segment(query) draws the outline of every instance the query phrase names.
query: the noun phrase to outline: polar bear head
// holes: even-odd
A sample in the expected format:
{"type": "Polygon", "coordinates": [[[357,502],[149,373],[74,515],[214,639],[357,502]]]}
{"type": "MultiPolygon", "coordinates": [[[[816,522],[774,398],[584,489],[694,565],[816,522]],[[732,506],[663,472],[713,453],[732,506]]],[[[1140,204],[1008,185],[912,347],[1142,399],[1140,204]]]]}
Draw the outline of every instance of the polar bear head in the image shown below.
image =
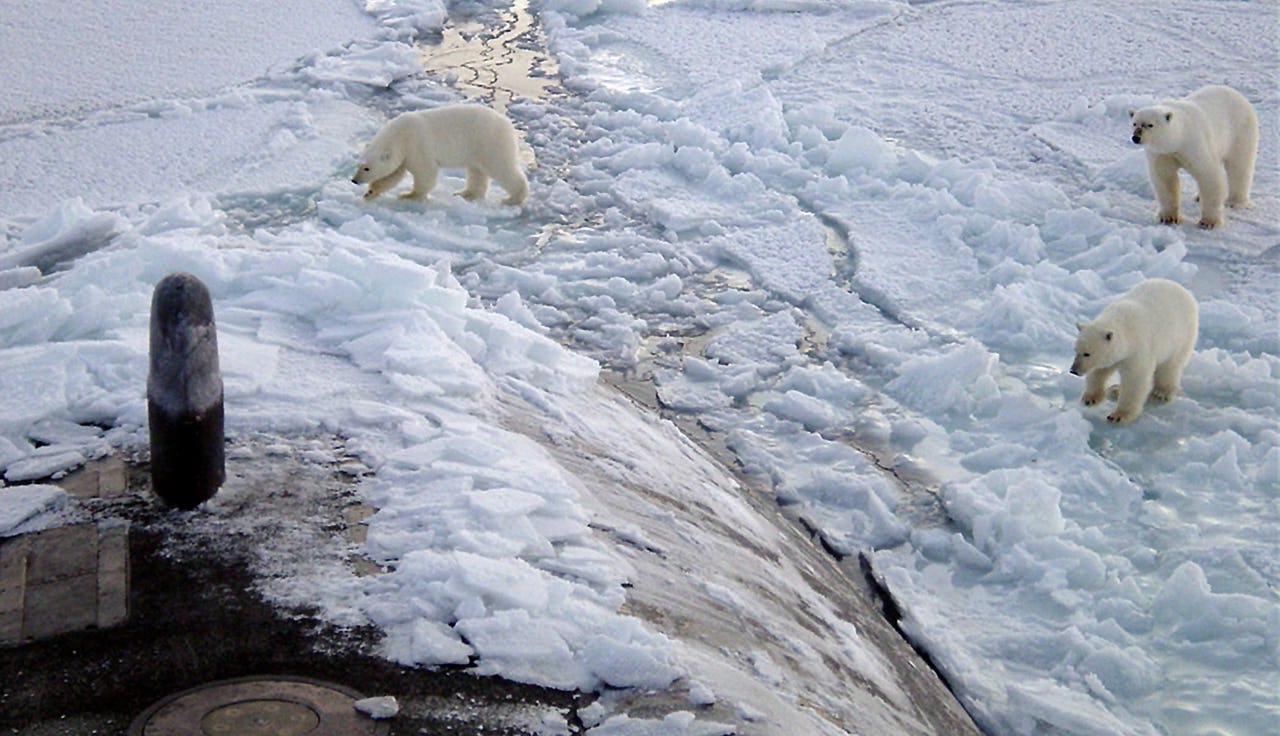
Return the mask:
{"type": "Polygon", "coordinates": [[[352,183],[359,184],[377,181],[390,175],[402,164],[402,157],[396,156],[393,150],[374,143],[367,148],[357,163],[356,172],[352,179],[352,183]]]}
{"type": "Polygon", "coordinates": [[[1122,337],[1113,325],[1102,324],[1100,319],[1090,323],[1076,323],[1079,331],[1075,346],[1075,357],[1070,369],[1073,375],[1082,376],[1093,370],[1112,366],[1124,359],[1125,354],[1122,337]]]}
{"type": "Polygon", "coordinates": [[[1132,125],[1132,143],[1143,145],[1152,152],[1163,153],[1177,150],[1181,144],[1179,128],[1180,116],[1169,106],[1158,105],[1129,111],[1132,125]]]}

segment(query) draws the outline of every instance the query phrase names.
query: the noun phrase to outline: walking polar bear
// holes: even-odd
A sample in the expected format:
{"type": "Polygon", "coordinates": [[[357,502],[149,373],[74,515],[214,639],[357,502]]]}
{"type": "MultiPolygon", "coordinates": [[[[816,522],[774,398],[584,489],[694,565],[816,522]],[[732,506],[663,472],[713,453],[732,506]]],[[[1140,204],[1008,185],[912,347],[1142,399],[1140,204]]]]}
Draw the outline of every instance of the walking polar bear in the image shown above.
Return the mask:
{"type": "Polygon", "coordinates": [[[466,187],[457,193],[468,200],[484,199],[491,178],[508,193],[504,204],[521,205],[528,193],[528,182],[519,165],[517,137],[514,127],[505,116],[489,108],[470,104],[454,104],[422,111],[404,113],[392,119],[376,134],[361,156],[352,183],[360,184],[369,183],[364,200],[373,200],[395,186],[408,174],[413,177],[413,186],[401,198],[425,200],[436,185],[439,168],[465,168],[467,173],[466,187]]]}
{"type": "Polygon", "coordinates": [[[1193,352],[1198,332],[1198,305],[1193,295],[1180,285],[1170,280],[1157,278],[1144,280],[1107,306],[1094,321],[1077,324],[1079,331],[1070,373],[1087,378],[1082,401],[1087,406],[1095,405],[1107,395],[1107,380],[1113,372],[1119,371],[1120,381],[1117,405],[1107,418],[1109,422],[1123,424],[1136,419],[1142,412],[1148,398],[1158,402],[1168,401],[1180,392],[1182,373],[1193,352]]]}
{"type": "Polygon", "coordinates": [[[1145,147],[1149,175],[1159,206],[1157,218],[1163,224],[1179,223],[1179,170],[1185,168],[1197,182],[1202,213],[1199,226],[1208,230],[1223,224],[1224,206],[1251,208],[1250,193],[1259,138],[1258,120],[1252,105],[1236,90],[1223,86],[1207,86],[1182,99],[1171,100],[1130,112],[1133,129],[1132,141],[1145,147]]]}

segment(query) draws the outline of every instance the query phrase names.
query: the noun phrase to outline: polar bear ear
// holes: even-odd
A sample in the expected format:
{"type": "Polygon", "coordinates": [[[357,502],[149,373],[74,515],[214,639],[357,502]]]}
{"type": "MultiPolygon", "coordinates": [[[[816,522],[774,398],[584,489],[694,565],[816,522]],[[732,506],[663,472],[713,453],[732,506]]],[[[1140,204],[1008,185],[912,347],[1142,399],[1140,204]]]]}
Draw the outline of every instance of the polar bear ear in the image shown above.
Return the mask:
{"type": "Polygon", "coordinates": [[[383,151],[378,158],[382,161],[389,161],[392,157],[392,152],[388,150],[389,151],[383,151]]]}
{"type": "Polygon", "coordinates": [[[1135,117],[1136,113],[1136,109],[1129,109],[1128,111],[1128,115],[1131,120],[1135,117]]]}
{"type": "Polygon", "coordinates": [[[1076,327],[1078,332],[1082,332],[1083,331],[1085,326],[1083,322],[1076,321],[1076,327]]]}

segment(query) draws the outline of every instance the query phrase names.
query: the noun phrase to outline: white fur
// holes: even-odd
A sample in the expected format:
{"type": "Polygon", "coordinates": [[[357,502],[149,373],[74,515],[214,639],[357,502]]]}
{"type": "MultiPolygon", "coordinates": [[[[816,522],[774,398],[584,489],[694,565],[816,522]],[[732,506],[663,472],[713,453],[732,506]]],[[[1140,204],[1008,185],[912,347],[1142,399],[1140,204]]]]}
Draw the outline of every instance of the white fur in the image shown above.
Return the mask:
{"type": "Polygon", "coordinates": [[[1223,206],[1251,207],[1250,194],[1259,136],[1258,120],[1251,104],[1236,90],[1223,86],[1207,86],[1182,99],[1166,101],[1157,105],[1130,112],[1133,129],[1132,140],[1144,146],[1147,155],[1149,176],[1159,204],[1157,219],[1163,223],[1179,222],[1179,169],[1186,169],[1197,182],[1202,212],[1199,226],[1208,229],[1223,224],[1223,206]]]}
{"type": "Polygon", "coordinates": [[[1116,409],[1107,417],[1109,422],[1126,423],[1140,416],[1148,398],[1161,403],[1180,393],[1182,372],[1194,349],[1198,332],[1198,303],[1189,291],[1175,282],[1159,278],[1144,280],[1107,306],[1094,321],[1080,324],[1071,374],[1086,376],[1086,387],[1081,399],[1085,405],[1094,405],[1106,396],[1108,379],[1115,370],[1121,375],[1116,409]]]}
{"type": "Polygon", "coordinates": [[[503,204],[520,205],[527,195],[528,182],[520,167],[516,132],[509,120],[498,112],[478,105],[458,104],[399,115],[387,123],[370,142],[358,163],[353,183],[369,183],[364,199],[372,200],[394,187],[407,173],[413,176],[413,188],[401,198],[425,200],[434,188],[440,168],[465,168],[467,172],[466,188],[457,193],[468,199],[484,199],[491,178],[506,190],[508,196],[503,204]]]}

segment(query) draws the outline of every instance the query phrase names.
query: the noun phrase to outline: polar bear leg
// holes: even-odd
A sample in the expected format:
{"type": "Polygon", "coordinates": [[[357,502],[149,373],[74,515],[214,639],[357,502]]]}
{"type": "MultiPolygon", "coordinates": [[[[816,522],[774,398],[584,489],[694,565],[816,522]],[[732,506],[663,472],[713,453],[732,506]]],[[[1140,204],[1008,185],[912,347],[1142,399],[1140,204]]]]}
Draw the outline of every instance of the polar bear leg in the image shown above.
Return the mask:
{"type": "Polygon", "coordinates": [[[1160,402],[1168,401],[1181,392],[1181,380],[1184,369],[1189,360],[1194,349],[1192,345],[1188,345],[1185,349],[1164,363],[1157,366],[1154,375],[1154,388],[1151,394],[1151,399],[1160,402]]]}
{"type": "Polygon", "coordinates": [[[407,172],[407,167],[403,164],[387,176],[370,183],[367,191],[364,196],[364,200],[372,200],[380,196],[395,186],[403,179],[407,172]]]}
{"type": "Polygon", "coordinates": [[[1149,177],[1159,205],[1157,220],[1163,224],[1175,224],[1180,221],[1179,210],[1180,188],[1179,172],[1180,166],[1174,156],[1162,155],[1148,156],[1148,165],[1149,177]]]}
{"type": "Polygon", "coordinates": [[[489,183],[489,178],[487,174],[478,167],[472,166],[467,168],[467,176],[466,185],[464,189],[457,192],[458,195],[469,200],[480,200],[484,198],[487,192],[489,183]]]}
{"type": "Polygon", "coordinates": [[[1142,414],[1144,405],[1152,389],[1154,371],[1150,363],[1141,363],[1127,364],[1120,370],[1121,379],[1117,404],[1114,410],[1107,418],[1109,422],[1123,424],[1132,421],[1142,414]]]}
{"type": "Polygon", "coordinates": [[[1180,392],[1181,375],[1183,366],[1174,358],[1165,363],[1157,366],[1154,376],[1154,387],[1150,394],[1150,400],[1162,403],[1169,401],[1180,392]]]}
{"type": "Polygon", "coordinates": [[[1234,208],[1251,208],[1253,204],[1250,197],[1257,150],[1257,132],[1251,138],[1245,137],[1237,142],[1226,158],[1225,165],[1227,181],[1227,205],[1234,208]]]}
{"type": "Polygon", "coordinates": [[[1081,400],[1087,407],[1097,404],[1105,398],[1107,391],[1107,383],[1114,370],[1113,368],[1099,368],[1088,373],[1086,377],[1086,387],[1081,400]]]}
{"type": "Polygon", "coordinates": [[[512,161],[501,161],[489,172],[493,178],[506,192],[508,196],[502,203],[506,205],[519,205],[523,203],[528,193],[528,181],[512,156],[512,161]]]}
{"type": "Polygon", "coordinates": [[[401,195],[402,199],[425,200],[437,184],[438,166],[431,165],[412,172],[414,184],[411,190],[401,195]]]}
{"type": "Polygon", "coordinates": [[[1227,194],[1227,178],[1225,172],[1217,161],[1211,165],[1190,170],[1197,183],[1199,190],[1199,198],[1202,212],[1199,227],[1209,229],[1222,225],[1224,217],[1224,206],[1227,194]]]}

